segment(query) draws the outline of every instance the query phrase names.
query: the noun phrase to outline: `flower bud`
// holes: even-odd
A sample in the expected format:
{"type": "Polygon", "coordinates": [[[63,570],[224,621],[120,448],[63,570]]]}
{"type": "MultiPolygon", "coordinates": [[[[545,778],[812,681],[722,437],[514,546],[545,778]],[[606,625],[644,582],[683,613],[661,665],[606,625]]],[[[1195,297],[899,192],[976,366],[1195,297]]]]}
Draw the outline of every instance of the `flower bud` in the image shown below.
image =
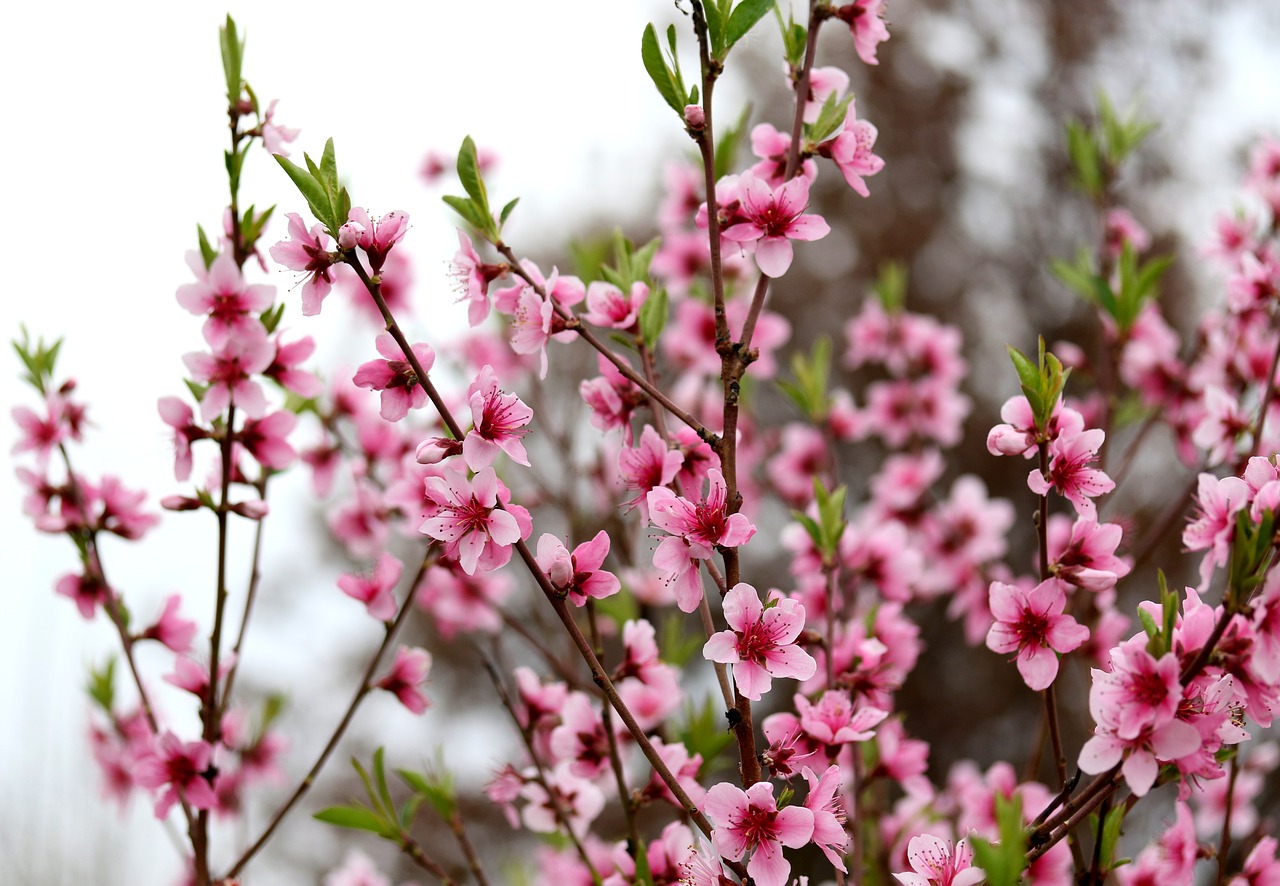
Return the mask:
{"type": "Polygon", "coordinates": [[[422,442],[417,449],[416,456],[417,463],[425,465],[436,464],[447,458],[461,453],[463,448],[461,441],[453,440],[442,437],[434,437],[422,442]]]}
{"type": "Polygon", "coordinates": [[[704,110],[700,105],[694,104],[685,105],[684,112],[684,120],[689,130],[694,131],[701,131],[705,126],[705,114],[704,110]]]}

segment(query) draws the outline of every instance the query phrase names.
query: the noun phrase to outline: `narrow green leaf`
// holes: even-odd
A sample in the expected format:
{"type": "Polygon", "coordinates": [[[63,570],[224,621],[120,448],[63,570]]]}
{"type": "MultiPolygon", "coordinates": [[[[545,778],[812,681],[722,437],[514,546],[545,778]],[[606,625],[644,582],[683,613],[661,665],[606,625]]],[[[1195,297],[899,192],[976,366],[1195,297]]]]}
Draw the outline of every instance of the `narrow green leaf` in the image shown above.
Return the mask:
{"type": "Polygon", "coordinates": [[[238,37],[236,24],[228,13],[225,25],[220,31],[220,50],[227,92],[228,103],[233,103],[239,100],[241,90],[244,41],[238,37]]]}
{"type": "Polygon", "coordinates": [[[722,61],[725,54],[724,23],[729,4],[719,0],[707,0],[703,4],[710,47],[710,53],[713,58],[722,61]]]}
{"type": "Polygon", "coordinates": [[[665,288],[660,287],[651,293],[642,306],[639,315],[641,334],[646,345],[650,350],[654,348],[667,322],[669,310],[669,299],[665,288]]]}
{"type": "Polygon", "coordinates": [[[499,220],[499,224],[505,224],[509,216],[518,203],[520,198],[518,197],[509,201],[502,209],[500,213],[499,220]]]}
{"type": "Polygon", "coordinates": [[[730,48],[746,35],[758,22],[765,15],[774,7],[774,0],[744,0],[732,11],[727,25],[725,38],[726,50],[730,48]]]}
{"type": "Polygon", "coordinates": [[[737,168],[736,157],[745,136],[752,108],[748,105],[744,107],[738,118],[731,127],[723,132],[716,141],[715,164],[715,177],[717,181],[737,168]]]}
{"type": "Polygon", "coordinates": [[[110,656],[101,670],[94,668],[90,669],[89,683],[86,688],[89,695],[109,717],[113,715],[115,691],[115,670],[116,660],[115,656],[110,656]]]}
{"type": "Polygon", "coordinates": [[[809,139],[815,143],[822,143],[832,137],[843,127],[848,107],[854,100],[852,93],[839,100],[834,91],[824,103],[818,118],[809,128],[809,139]]]}
{"type": "Polygon", "coordinates": [[[488,211],[487,193],[480,174],[476,148],[473,139],[468,135],[464,139],[457,158],[457,173],[464,189],[478,207],[487,215],[488,211]]]}
{"type": "Polygon", "coordinates": [[[1102,826],[1100,852],[1101,868],[1104,873],[1112,869],[1116,844],[1121,833],[1121,829],[1127,808],[1125,804],[1121,803],[1111,808],[1107,813],[1102,826]]]}
{"type": "Polygon", "coordinates": [[[662,98],[683,120],[683,90],[676,88],[673,75],[663,57],[657,38],[656,32],[652,24],[647,24],[642,37],[642,61],[646,70],[662,98]]]}
{"type": "Polygon", "coordinates": [[[312,816],[317,820],[340,827],[371,832],[386,837],[395,833],[383,819],[371,810],[361,806],[332,806],[316,813],[312,816]]]}
{"type": "Polygon", "coordinates": [[[380,746],[375,751],[372,758],[373,776],[375,786],[384,809],[389,812],[394,811],[395,806],[391,796],[387,782],[384,764],[385,749],[380,746]]]}
{"type": "MultiPolygon", "coordinates": [[[[306,201],[311,212],[328,230],[329,234],[336,238],[340,223],[336,226],[330,212],[331,208],[328,197],[320,183],[310,172],[299,167],[287,158],[277,154],[273,156],[297,187],[306,201]]],[[[309,158],[307,158],[308,164],[312,165],[309,158]]]]}
{"type": "Polygon", "coordinates": [[[485,217],[475,205],[471,199],[452,195],[443,195],[442,200],[453,209],[476,229],[482,232],[486,229],[485,217]]]}
{"type": "Polygon", "coordinates": [[[201,225],[197,225],[199,250],[206,270],[209,268],[218,255],[218,251],[214,248],[208,239],[201,225]]]}
{"type": "Polygon", "coordinates": [[[1023,387],[1038,391],[1041,379],[1039,368],[1022,352],[1012,345],[1007,345],[1007,350],[1014,365],[1020,382],[1023,387]]]}

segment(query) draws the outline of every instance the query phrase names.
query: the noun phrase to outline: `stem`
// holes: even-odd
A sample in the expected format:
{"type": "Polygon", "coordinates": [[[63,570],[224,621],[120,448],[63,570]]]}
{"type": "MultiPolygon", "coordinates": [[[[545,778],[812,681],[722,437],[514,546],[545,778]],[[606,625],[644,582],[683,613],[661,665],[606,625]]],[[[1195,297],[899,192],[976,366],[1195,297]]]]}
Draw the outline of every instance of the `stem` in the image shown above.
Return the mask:
{"type": "Polygon", "coordinates": [[[400,845],[402,852],[408,856],[416,865],[434,875],[446,886],[457,886],[457,884],[440,865],[428,856],[419,844],[406,834],[400,834],[400,845]]]}
{"type": "Polygon", "coordinates": [[[1043,692],[1046,714],[1046,720],[1051,741],[1057,778],[1060,787],[1066,785],[1066,764],[1059,724],[1054,685],[1050,684],[1043,692]]]}
{"type": "Polygon", "coordinates": [[[725,306],[720,224],[715,186],[715,155],[712,102],[713,89],[720,70],[718,63],[713,65],[708,44],[708,34],[704,11],[699,0],[692,0],[694,28],[698,43],[702,78],[702,104],[704,124],[701,130],[693,134],[702,159],[707,210],[711,282],[712,286],[717,346],[731,341],[725,306]]]}
{"type": "Polygon", "coordinates": [[[360,684],[345,712],[314,764],[290,796],[277,810],[261,835],[234,863],[226,875],[227,879],[236,877],[272,836],[284,818],[309,790],[341,740],[361,703],[373,688],[372,680],[386,653],[394,641],[412,608],[412,589],[417,586],[431,561],[429,555],[424,555],[416,574],[409,585],[410,589],[395,618],[386,628],[384,638],[364,671],[360,684]]]}
{"type": "Polygon", "coordinates": [[[1238,772],[1238,754],[1231,759],[1225,798],[1225,808],[1222,831],[1217,852],[1217,871],[1215,886],[1221,886],[1225,883],[1227,859],[1231,844],[1231,829],[1233,805],[1233,798],[1238,772]]]}
{"type": "MultiPolygon", "coordinates": [[[[635,807],[628,789],[617,744],[617,738],[614,732],[611,712],[608,705],[602,705],[602,722],[608,744],[610,762],[627,825],[629,837],[629,854],[635,859],[641,847],[640,837],[635,814],[635,807]]],[[[604,651],[598,624],[595,601],[589,598],[586,602],[592,642],[598,659],[603,659],[604,651]]]]}
{"type": "MultiPolygon", "coordinates": [[[[1269,405],[1273,398],[1275,390],[1275,378],[1278,364],[1280,364],[1280,335],[1278,335],[1262,400],[1260,404],[1253,437],[1253,442],[1250,453],[1251,457],[1258,455],[1261,447],[1262,437],[1269,405]]],[[[1275,318],[1273,314],[1271,325],[1275,326],[1275,318]]]]}
{"type": "MultiPolygon", "coordinates": [[[[243,613],[232,652],[233,660],[224,684],[219,711],[219,721],[225,713],[229,705],[240,661],[241,651],[261,578],[260,563],[265,515],[257,520],[251,563],[251,568],[243,613]]],[[[267,478],[265,474],[256,486],[260,500],[265,501],[267,478]]]]}
{"type": "Polygon", "coordinates": [[[478,855],[474,846],[466,833],[460,813],[455,810],[447,823],[457,840],[467,862],[468,867],[479,886],[488,886],[488,881],[485,875],[478,855]]]}

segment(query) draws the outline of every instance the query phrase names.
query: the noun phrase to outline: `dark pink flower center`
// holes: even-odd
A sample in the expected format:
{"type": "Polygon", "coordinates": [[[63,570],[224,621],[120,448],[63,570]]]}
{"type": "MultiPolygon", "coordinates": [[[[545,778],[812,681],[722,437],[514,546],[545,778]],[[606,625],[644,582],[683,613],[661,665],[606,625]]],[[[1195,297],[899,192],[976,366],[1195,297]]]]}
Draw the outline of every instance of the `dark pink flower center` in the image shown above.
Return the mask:
{"type": "Polygon", "coordinates": [[[776,823],[777,811],[752,804],[737,825],[744,835],[749,846],[758,846],[765,842],[776,840],[777,828],[776,823]]]}

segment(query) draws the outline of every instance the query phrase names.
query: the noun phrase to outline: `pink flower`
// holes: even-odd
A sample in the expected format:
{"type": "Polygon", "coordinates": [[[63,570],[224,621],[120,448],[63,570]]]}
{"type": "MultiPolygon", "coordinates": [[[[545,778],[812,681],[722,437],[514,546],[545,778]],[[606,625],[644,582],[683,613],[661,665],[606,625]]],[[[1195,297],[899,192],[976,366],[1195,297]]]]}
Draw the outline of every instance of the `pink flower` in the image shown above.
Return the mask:
{"type": "Polygon", "coordinates": [[[717,468],[708,470],[708,486],[705,498],[696,502],[677,496],[665,487],[653,488],[646,497],[652,523],[672,534],[661,542],[654,554],[654,566],[668,573],[676,585],[677,602],[683,612],[691,612],[696,609],[702,592],[698,571],[694,560],[710,558],[715,547],[736,547],[745,544],[757,531],[746,516],[739,513],[728,514],[726,501],[727,487],[723,476],[717,468]]]}
{"type": "Polygon", "coordinates": [[[1273,837],[1267,836],[1260,838],[1246,859],[1241,873],[1229,881],[1228,886],[1271,886],[1280,881],[1280,861],[1277,857],[1277,840],[1273,837]]]}
{"type": "Polygon", "coordinates": [[[560,540],[549,533],[543,534],[539,540],[536,559],[539,567],[545,572],[556,590],[566,594],[575,605],[581,607],[591,598],[604,598],[620,591],[620,582],[614,574],[600,568],[609,551],[610,539],[606,530],[600,530],[592,540],[578,545],[571,554],[560,540]]]}
{"type": "Polygon", "coordinates": [[[331,252],[332,240],[325,232],[322,225],[316,224],[308,231],[302,218],[297,213],[288,213],[288,233],[292,239],[281,240],[270,248],[269,253],[276,262],[292,270],[309,273],[302,287],[302,312],[304,316],[312,316],[320,313],[323,300],[331,290],[333,279],[331,272],[336,256],[331,252]]]}
{"type": "Polygon", "coordinates": [[[828,860],[837,870],[847,873],[847,869],[841,856],[846,849],[850,838],[845,829],[845,812],[842,801],[836,796],[841,784],[840,765],[833,764],[827,768],[820,777],[806,766],[802,772],[809,786],[809,793],[803,806],[813,812],[814,818],[813,842],[821,849],[828,860]]]}
{"type": "Polygon", "coordinates": [[[1147,729],[1173,719],[1183,694],[1179,676],[1180,667],[1177,656],[1171,652],[1157,659],[1146,649],[1146,634],[1141,633],[1110,650],[1110,671],[1092,670],[1093,682],[1090,694],[1090,708],[1099,724],[1105,720],[1121,739],[1135,739],[1147,729]]]}
{"type": "Polygon", "coordinates": [[[646,424],[641,434],[639,444],[633,448],[623,448],[618,454],[618,469],[624,488],[636,491],[636,495],[624,503],[624,508],[629,509],[640,506],[643,519],[648,520],[647,495],[653,489],[667,485],[674,479],[684,460],[683,454],[677,449],[670,449],[652,426],[646,424]]]}
{"type": "Polygon", "coordinates": [[[248,416],[254,418],[261,417],[266,409],[265,395],[257,382],[250,379],[251,375],[262,373],[272,362],[275,350],[260,327],[254,334],[238,335],[228,340],[225,347],[212,353],[194,352],[186,354],[183,359],[196,382],[209,385],[200,403],[202,420],[209,422],[221,415],[233,403],[248,416]]]}
{"type": "Polygon", "coordinates": [[[193,621],[180,618],[178,614],[182,597],[174,593],[167,598],[162,614],[156,622],[141,633],[140,638],[157,640],[177,654],[186,654],[191,648],[193,639],[197,631],[197,624],[193,621]]]}
{"type": "Polygon", "coordinates": [[[649,287],[641,281],[633,283],[628,294],[624,295],[618,287],[605,281],[591,282],[586,291],[586,302],[588,309],[580,318],[597,326],[622,330],[630,329],[636,324],[639,311],[649,296],[649,287]]]}
{"type": "Polygon", "coordinates": [[[794,699],[801,727],[808,737],[819,743],[830,746],[866,741],[875,736],[874,727],[885,719],[889,712],[874,707],[864,706],[855,710],[848,692],[844,690],[829,689],[823,693],[817,704],[813,704],[803,695],[796,695],[794,699]]]}
{"type": "Polygon", "coordinates": [[[575,834],[582,835],[594,819],[603,811],[605,804],[604,794],[592,782],[574,775],[567,762],[562,762],[546,775],[545,781],[555,795],[557,803],[553,804],[546,788],[530,777],[525,783],[520,793],[528,802],[523,811],[523,822],[530,831],[538,833],[556,833],[561,827],[555,810],[557,804],[567,820],[568,826],[575,834]]]}
{"type": "Polygon", "coordinates": [[[188,262],[197,275],[197,282],[183,285],[177,290],[177,299],[180,305],[195,315],[209,315],[202,329],[205,339],[213,351],[221,351],[232,338],[264,332],[257,316],[272,304],[275,288],[269,285],[247,285],[230,251],[224,251],[205,269],[201,255],[193,252],[188,254],[188,262]]]}
{"type": "Polygon", "coordinates": [[[1059,667],[1057,654],[1073,651],[1089,638],[1089,630],[1065,613],[1066,596],[1057,580],[1051,577],[1027,593],[1017,586],[997,581],[990,585],[990,608],[995,621],[987,635],[986,644],[992,651],[1003,654],[1016,653],[1018,670],[1028,687],[1036,691],[1046,689],[1056,678],[1059,667]]]}
{"type": "Polygon", "coordinates": [[[460,291],[459,301],[465,300],[469,301],[468,314],[469,324],[474,327],[483,322],[490,312],[490,304],[488,296],[488,287],[491,282],[507,274],[508,268],[505,264],[489,264],[482,261],[469,235],[458,229],[460,247],[450,265],[450,276],[455,280],[460,291]]]}
{"type": "Polygon", "coordinates": [[[281,334],[274,338],[275,355],[271,363],[263,372],[264,376],[271,378],[287,390],[305,399],[317,397],[323,389],[323,385],[313,373],[298,367],[302,362],[310,357],[315,349],[314,340],[308,336],[293,342],[285,343],[281,334]]]}
{"type": "Polygon", "coordinates": [[[902,886],[973,886],[983,881],[985,873],[982,869],[972,867],[973,850],[963,838],[954,846],[934,836],[922,833],[911,838],[906,855],[914,871],[892,874],[902,886]]]}
{"type": "Polygon", "coordinates": [[[323,882],[324,886],[391,886],[390,881],[377,869],[372,860],[358,850],[349,850],[341,866],[327,873],[323,882]]]}
{"type": "Polygon", "coordinates": [[[493,366],[485,365],[468,389],[468,400],[473,420],[473,427],[465,436],[462,446],[463,456],[471,470],[479,470],[493,464],[499,452],[504,452],[516,463],[529,466],[529,459],[520,438],[527,433],[527,427],[533,416],[533,411],[515,394],[504,393],[499,389],[493,366]]]}
{"type": "Polygon", "coordinates": [[[758,886],[786,886],[791,868],[784,857],[782,847],[799,848],[810,842],[814,829],[814,813],[805,807],[791,806],[778,810],[771,782],[758,782],[745,791],[729,783],[718,783],[708,791],[703,810],[714,826],[712,838],[716,851],[729,861],[740,861],[747,852],[753,853],[747,865],[747,872],[758,886]]]}
{"type": "Polygon", "coordinates": [[[421,524],[420,531],[445,543],[445,554],[458,560],[464,572],[472,576],[478,568],[487,572],[506,564],[511,557],[511,546],[525,535],[512,512],[497,507],[499,482],[492,467],[480,471],[469,482],[462,470],[446,469],[443,476],[426,478],[426,496],[433,507],[431,515],[421,524]]]}
{"type": "Polygon", "coordinates": [[[1049,526],[1049,542],[1050,572],[1061,581],[1094,592],[1100,592],[1114,587],[1119,578],[1128,574],[1131,568],[1126,560],[1114,554],[1122,538],[1121,525],[1109,523],[1099,524],[1094,520],[1079,518],[1071,525],[1069,538],[1063,538],[1066,519],[1055,521],[1052,517],[1049,526]]]}
{"type": "Polygon", "coordinates": [[[802,177],[797,177],[781,185],[776,191],[770,188],[767,182],[748,171],[739,178],[739,188],[742,195],[742,211],[747,220],[729,227],[722,233],[725,239],[743,243],[756,243],[755,258],[761,272],[770,277],[780,277],[788,270],[793,258],[792,240],[816,240],[826,236],[831,229],[819,215],[802,214],[809,201],[809,181],[802,177]]]}
{"type": "Polygon", "coordinates": [[[1249,504],[1250,492],[1247,482],[1237,477],[1225,477],[1220,479],[1209,473],[1200,473],[1196,500],[1199,516],[1184,529],[1181,540],[1189,551],[1209,550],[1201,562],[1200,576],[1206,586],[1216,566],[1226,565],[1235,529],[1236,514],[1249,504]]]}
{"type": "Polygon", "coordinates": [[[856,0],[835,10],[835,16],[847,24],[854,40],[857,53],[863,62],[870,65],[879,64],[876,56],[878,44],[889,40],[889,35],[883,19],[885,0],[856,0]]]}
{"type": "Polygon", "coordinates": [[[21,436],[10,452],[15,454],[26,451],[35,451],[38,463],[42,466],[46,465],[52,452],[67,436],[67,429],[63,419],[61,396],[55,394],[49,394],[46,399],[46,417],[42,418],[28,407],[14,407],[10,413],[21,432],[21,436]]]}
{"type": "Polygon", "coordinates": [[[467,576],[454,561],[446,560],[429,568],[414,592],[414,604],[431,615],[434,628],[447,640],[451,640],[460,632],[480,632],[493,634],[501,630],[502,621],[495,607],[514,591],[514,580],[504,572],[499,572],[467,576]]]}
{"type": "Polygon", "coordinates": [[[392,666],[389,672],[374,684],[377,688],[384,689],[396,695],[400,702],[413,714],[422,714],[430,703],[420,687],[426,683],[431,663],[431,656],[425,649],[401,646],[397,650],[392,666]]]}
{"type": "Polygon", "coordinates": [[[105,604],[112,599],[112,590],[99,579],[86,574],[68,573],[59,579],[55,587],[55,592],[74,601],[83,618],[90,621],[94,616],[98,607],[105,604]]]}
{"type": "MultiPolygon", "coordinates": [[[[405,358],[404,353],[390,333],[381,333],[376,340],[377,351],[386,359],[369,361],[359,367],[352,380],[358,387],[381,391],[381,417],[388,421],[398,421],[404,418],[411,408],[419,408],[426,402],[427,396],[414,370],[405,358]]],[[[410,348],[425,372],[430,370],[434,362],[434,351],[426,343],[415,343],[410,348]]]]}
{"type": "Polygon", "coordinates": [[[1060,433],[1049,442],[1049,463],[1047,476],[1038,470],[1031,471],[1028,477],[1028,487],[1038,495],[1047,495],[1050,489],[1055,489],[1072,503],[1081,517],[1096,520],[1096,507],[1092,499],[1113,490],[1116,484],[1102,471],[1087,466],[1095,460],[1106,433],[1100,429],[1081,430],[1060,428],[1060,433]]]}
{"type": "Polygon", "coordinates": [[[1171,762],[1194,752],[1201,744],[1199,733],[1192,725],[1179,720],[1171,720],[1158,726],[1148,726],[1136,738],[1126,739],[1119,737],[1113,729],[1101,722],[1097,725],[1094,736],[1087,741],[1081,750],[1078,761],[1080,769],[1089,774],[1099,774],[1107,771],[1123,761],[1122,772],[1131,791],[1138,796],[1144,796],[1155,782],[1161,761],[1171,762]]]}
{"type": "Polygon", "coordinates": [[[872,152],[878,133],[876,127],[868,121],[858,119],[856,115],[856,104],[851,102],[847,110],[843,129],[833,138],[818,147],[819,154],[833,160],[848,184],[855,192],[864,197],[869,197],[869,190],[863,179],[876,174],[884,168],[884,160],[872,152]]]}
{"type": "Polygon", "coordinates": [[[299,133],[299,129],[284,127],[274,121],[274,114],[278,101],[273,99],[268,106],[260,127],[260,134],[263,146],[272,155],[289,156],[288,152],[285,148],[285,144],[293,141],[299,133]]]}
{"type": "Polygon", "coordinates": [[[550,748],[556,760],[568,762],[570,773],[581,778],[594,779],[605,771],[610,761],[610,746],[601,715],[594,707],[590,698],[582,692],[572,692],[560,711],[561,724],[552,731],[550,737],[550,748]]]}
{"type": "Polygon", "coordinates": [[[732,629],[713,634],[704,645],[703,654],[707,660],[734,665],[734,677],[737,688],[748,699],[757,700],[770,689],[773,677],[807,680],[816,674],[816,661],[795,643],[804,627],[805,607],[796,600],[775,596],[770,598],[768,609],[763,605],[756,590],[746,583],[738,583],[726,595],[723,602],[725,619],[732,629]]]}
{"type": "Polygon", "coordinates": [[[349,250],[358,246],[366,252],[372,273],[378,275],[392,247],[403,238],[408,226],[409,215],[402,211],[393,211],[384,215],[376,221],[372,220],[366,209],[354,206],[349,212],[347,222],[340,227],[338,234],[339,244],[342,249],[349,250]]]}
{"type": "Polygon", "coordinates": [[[1106,211],[1104,218],[1104,242],[1106,250],[1113,260],[1119,257],[1125,245],[1130,245],[1135,253],[1142,253],[1152,244],[1150,235],[1128,210],[1121,207],[1115,207],[1106,211]]]}
{"type": "Polygon", "coordinates": [[[181,799],[195,809],[211,809],[217,800],[207,774],[212,756],[212,748],[208,743],[201,741],[183,743],[170,731],[156,738],[152,750],[138,761],[134,775],[136,782],[143,787],[153,790],[165,788],[156,802],[155,814],[158,819],[164,819],[173,805],[181,799]]]}
{"type": "Polygon", "coordinates": [[[247,420],[236,435],[237,440],[266,469],[279,471],[288,467],[298,455],[286,439],[297,425],[297,415],[286,410],[280,410],[263,418],[247,420]]]}
{"type": "Polygon", "coordinates": [[[191,443],[196,440],[208,438],[209,433],[194,423],[194,413],[190,406],[177,397],[163,397],[158,402],[158,408],[163,421],[174,430],[175,463],[175,478],[182,482],[189,478],[192,466],[191,443]]]}
{"type": "Polygon", "coordinates": [[[403,566],[401,562],[390,554],[383,551],[371,576],[366,577],[358,574],[342,574],[337,581],[338,587],[347,595],[365,604],[370,615],[381,621],[387,621],[394,617],[397,608],[393,590],[402,573],[403,566]]]}

